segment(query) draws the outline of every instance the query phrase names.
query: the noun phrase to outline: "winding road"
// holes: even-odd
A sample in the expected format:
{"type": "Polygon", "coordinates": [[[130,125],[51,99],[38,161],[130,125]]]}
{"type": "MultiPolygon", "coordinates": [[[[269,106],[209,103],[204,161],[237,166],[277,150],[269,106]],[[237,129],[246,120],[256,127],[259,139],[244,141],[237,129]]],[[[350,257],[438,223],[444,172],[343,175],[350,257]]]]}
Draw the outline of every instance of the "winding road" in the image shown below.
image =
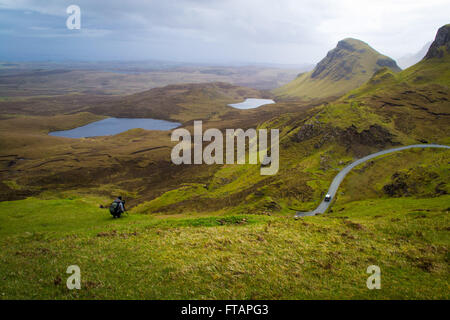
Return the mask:
{"type": "Polygon", "coordinates": [[[315,210],[307,212],[297,212],[295,217],[311,216],[324,213],[328,209],[335,197],[337,190],[347,174],[355,167],[362,163],[379,156],[395,152],[413,148],[443,148],[450,149],[450,146],[434,144],[418,144],[416,145],[412,145],[406,146],[385,150],[375,153],[369,155],[355,161],[344,168],[339,172],[333,180],[329,188],[328,192],[331,196],[331,201],[327,202],[323,200],[315,210]]]}

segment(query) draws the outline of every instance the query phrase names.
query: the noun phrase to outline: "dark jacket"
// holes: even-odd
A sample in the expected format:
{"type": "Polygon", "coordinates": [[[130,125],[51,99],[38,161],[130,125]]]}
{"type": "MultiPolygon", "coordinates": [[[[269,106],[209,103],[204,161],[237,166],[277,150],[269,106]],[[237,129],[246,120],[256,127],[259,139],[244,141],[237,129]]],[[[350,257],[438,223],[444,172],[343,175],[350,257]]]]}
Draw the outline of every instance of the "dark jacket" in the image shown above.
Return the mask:
{"type": "Polygon", "coordinates": [[[122,213],[126,211],[125,210],[124,203],[126,202],[118,198],[117,197],[114,201],[114,202],[118,203],[118,211],[122,213]]]}

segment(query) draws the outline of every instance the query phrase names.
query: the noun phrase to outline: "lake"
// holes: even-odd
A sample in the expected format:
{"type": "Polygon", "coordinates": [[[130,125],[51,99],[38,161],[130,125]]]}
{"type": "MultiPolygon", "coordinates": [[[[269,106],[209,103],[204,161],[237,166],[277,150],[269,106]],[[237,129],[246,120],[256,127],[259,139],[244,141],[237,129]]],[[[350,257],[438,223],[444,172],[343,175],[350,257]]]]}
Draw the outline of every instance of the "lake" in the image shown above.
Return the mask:
{"type": "Polygon", "coordinates": [[[239,109],[250,109],[257,108],[263,105],[271,104],[275,103],[273,100],[269,99],[263,99],[249,98],[244,101],[244,102],[233,104],[229,104],[229,106],[239,109]]]}
{"type": "Polygon", "coordinates": [[[180,123],[148,118],[109,118],[90,123],[86,125],[69,130],[49,132],[49,135],[54,136],[72,138],[78,138],[113,135],[130,130],[131,129],[139,128],[147,130],[170,130],[179,126],[180,123]]]}

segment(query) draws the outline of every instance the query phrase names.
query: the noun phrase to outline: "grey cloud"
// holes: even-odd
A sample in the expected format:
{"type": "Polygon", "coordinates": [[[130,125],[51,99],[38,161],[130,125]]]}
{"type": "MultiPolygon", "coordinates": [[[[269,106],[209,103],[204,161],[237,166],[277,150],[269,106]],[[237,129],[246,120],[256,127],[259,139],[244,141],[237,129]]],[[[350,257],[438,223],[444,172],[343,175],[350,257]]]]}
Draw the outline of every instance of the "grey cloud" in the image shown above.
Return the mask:
{"type": "MultiPolygon", "coordinates": [[[[62,22],[67,15],[64,9],[71,4],[80,5],[82,12],[82,27],[86,30],[78,36],[96,37],[97,54],[101,57],[101,52],[108,54],[105,50],[116,50],[119,56],[125,43],[136,52],[136,58],[161,58],[166,57],[182,60],[212,60],[249,61],[291,63],[316,62],[341,39],[350,36],[364,40],[383,53],[401,55],[421,47],[441,24],[448,23],[444,14],[450,10],[448,1],[435,0],[421,1],[380,1],[282,0],[167,0],[162,1],[134,0],[114,0],[104,1],[82,0],[49,0],[45,1],[31,0],[0,0],[0,12],[28,12],[59,18],[48,25],[34,25],[35,28],[61,29],[59,32],[48,32],[48,37],[67,33],[62,22]],[[415,38],[416,43],[410,43],[415,38]]],[[[55,44],[55,50],[64,50],[55,44]]],[[[13,25],[8,30],[21,27],[13,25]]]]}

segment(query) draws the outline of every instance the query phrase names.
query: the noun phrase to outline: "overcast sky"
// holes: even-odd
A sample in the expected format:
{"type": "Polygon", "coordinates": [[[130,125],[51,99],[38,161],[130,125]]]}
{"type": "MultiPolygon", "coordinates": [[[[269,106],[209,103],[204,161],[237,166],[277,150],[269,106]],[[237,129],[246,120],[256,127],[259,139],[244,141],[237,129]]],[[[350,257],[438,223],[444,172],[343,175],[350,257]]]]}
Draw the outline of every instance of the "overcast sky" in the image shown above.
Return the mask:
{"type": "Polygon", "coordinates": [[[221,63],[233,63],[240,62],[293,64],[316,63],[343,38],[352,37],[365,41],[377,50],[396,59],[406,54],[418,52],[425,43],[433,39],[438,28],[450,22],[450,0],[444,0],[373,0],[367,1],[333,0],[158,0],[107,0],[103,1],[85,0],[0,0],[0,59],[9,61],[30,60],[163,60],[190,62],[221,63]],[[81,9],[81,30],[69,30],[66,26],[66,7],[76,3],[81,9]]]}

